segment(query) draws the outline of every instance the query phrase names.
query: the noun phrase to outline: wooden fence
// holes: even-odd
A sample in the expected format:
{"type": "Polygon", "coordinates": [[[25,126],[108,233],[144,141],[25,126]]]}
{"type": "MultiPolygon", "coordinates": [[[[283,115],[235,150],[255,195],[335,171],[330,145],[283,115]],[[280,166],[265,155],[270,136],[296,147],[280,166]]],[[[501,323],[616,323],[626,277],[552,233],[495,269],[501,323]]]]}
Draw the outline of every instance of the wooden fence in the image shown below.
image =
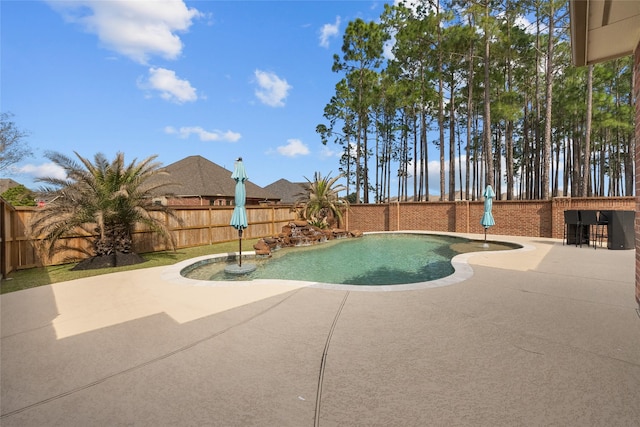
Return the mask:
{"type": "MultiPolygon", "coordinates": [[[[69,257],[79,257],[80,251],[89,249],[89,243],[85,237],[78,235],[67,238],[65,244],[78,250],[57,253],[53,258],[48,259],[38,249],[38,241],[29,237],[29,223],[38,208],[24,207],[14,208],[0,198],[1,225],[0,242],[1,277],[5,277],[10,271],[45,265],[53,265],[68,262],[69,257]]],[[[174,207],[175,215],[182,220],[182,225],[159,210],[151,213],[166,223],[174,236],[177,248],[191,247],[236,240],[239,233],[229,225],[234,207],[204,206],[206,207],[174,207]]],[[[243,238],[249,239],[276,235],[281,232],[282,227],[296,218],[289,205],[272,205],[270,206],[247,206],[247,216],[249,227],[244,231],[243,238]]],[[[141,253],[168,250],[169,246],[158,234],[141,227],[135,230],[133,236],[134,251],[141,253]]]]}
{"type": "MultiPolygon", "coordinates": [[[[469,233],[484,233],[480,223],[484,208],[483,202],[456,201],[452,202],[416,202],[381,204],[353,205],[345,217],[345,228],[350,230],[371,231],[418,230],[469,233]]],[[[493,212],[496,225],[490,228],[490,235],[503,235],[562,238],[564,227],[563,211],[571,209],[600,210],[635,210],[635,198],[630,197],[614,198],[558,198],[548,201],[493,201],[493,212]]],[[[0,274],[4,278],[10,271],[38,266],[59,264],[67,261],[70,253],[58,253],[51,259],[47,259],[37,250],[37,242],[28,237],[29,223],[37,208],[14,208],[0,198],[0,274]]],[[[202,207],[175,207],[176,215],[183,220],[182,226],[159,210],[153,213],[167,223],[176,240],[178,249],[236,240],[238,232],[229,225],[233,207],[206,206],[202,207]]],[[[266,206],[247,206],[248,227],[243,236],[248,239],[277,235],[286,224],[296,218],[289,205],[270,205],[266,206]]],[[[156,233],[140,228],[134,232],[134,250],[139,253],[167,250],[167,245],[156,233]]],[[[87,239],[74,235],[67,240],[69,246],[80,249],[88,247],[87,239]]]]}

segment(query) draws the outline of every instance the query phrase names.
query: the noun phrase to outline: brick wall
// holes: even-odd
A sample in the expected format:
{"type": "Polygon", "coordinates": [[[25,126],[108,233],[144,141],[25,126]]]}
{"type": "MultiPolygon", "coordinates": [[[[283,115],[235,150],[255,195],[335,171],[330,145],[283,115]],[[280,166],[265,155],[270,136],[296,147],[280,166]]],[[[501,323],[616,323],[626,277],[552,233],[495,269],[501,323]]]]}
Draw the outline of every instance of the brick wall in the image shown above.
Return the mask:
{"type": "MultiPolygon", "coordinates": [[[[352,205],[346,217],[346,228],[351,230],[370,231],[421,230],[482,234],[484,230],[480,223],[484,210],[484,202],[455,201],[451,202],[398,203],[370,205],[352,205]]],[[[488,230],[490,234],[499,235],[548,237],[562,239],[564,232],[564,210],[636,210],[636,199],[629,197],[613,198],[558,198],[548,201],[494,201],[492,211],[496,224],[488,230]]]]}
{"type": "Polygon", "coordinates": [[[209,206],[210,204],[209,200],[205,197],[200,197],[194,196],[192,197],[187,197],[173,198],[169,200],[168,205],[178,207],[181,206],[209,206]]]}

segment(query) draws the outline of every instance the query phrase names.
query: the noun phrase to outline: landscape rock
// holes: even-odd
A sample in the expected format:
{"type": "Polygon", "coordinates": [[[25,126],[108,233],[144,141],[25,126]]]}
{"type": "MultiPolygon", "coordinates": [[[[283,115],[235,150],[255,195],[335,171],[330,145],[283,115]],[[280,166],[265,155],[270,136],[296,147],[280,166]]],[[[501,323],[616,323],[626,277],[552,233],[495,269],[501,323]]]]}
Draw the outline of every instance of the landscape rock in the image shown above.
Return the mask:
{"type": "Polygon", "coordinates": [[[346,230],[334,228],[332,229],[324,229],[311,225],[305,221],[300,220],[290,222],[282,227],[282,232],[276,236],[268,237],[261,239],[253,246],[257,255],[270,256],[272,251],[279,248],[297,246],[303,246],[319,243],[337,238],[362,237],[363,233],[359,231],[350,232],[346,230]]]}
{"type": "Polygon", "coordinates": [[[264,256],[265,255],[271,255],[271,250],[270,246],[266,243],[265,239],[260,239],[257,243],[252,246],[255,250],[255,254],[264,256]]]}

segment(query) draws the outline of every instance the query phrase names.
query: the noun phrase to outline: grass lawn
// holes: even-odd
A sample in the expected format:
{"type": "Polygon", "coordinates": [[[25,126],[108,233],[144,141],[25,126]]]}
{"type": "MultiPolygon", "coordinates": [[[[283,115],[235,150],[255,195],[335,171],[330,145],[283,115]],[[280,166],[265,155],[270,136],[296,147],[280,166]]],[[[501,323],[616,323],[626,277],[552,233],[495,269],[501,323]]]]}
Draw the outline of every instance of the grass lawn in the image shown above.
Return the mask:
{"type": "MultiPolygon", "coordinates": [[[[12,292],[55,283],[104,274],[173,264],[190,258],[212,254],[232,252],[238,252],[238,241],[209,245],[180,249],[175,252],[167,251],[141,254],[146,262],[134,265],[91,270],[71,271],[76,263],[14,271],[10,273],[8,278],[0,281],[0,294],[12,292]]],[[[259,239],[248,239],[243,241],[243,247],[248,252],[253,250],[253,246],[259,239]]]]}

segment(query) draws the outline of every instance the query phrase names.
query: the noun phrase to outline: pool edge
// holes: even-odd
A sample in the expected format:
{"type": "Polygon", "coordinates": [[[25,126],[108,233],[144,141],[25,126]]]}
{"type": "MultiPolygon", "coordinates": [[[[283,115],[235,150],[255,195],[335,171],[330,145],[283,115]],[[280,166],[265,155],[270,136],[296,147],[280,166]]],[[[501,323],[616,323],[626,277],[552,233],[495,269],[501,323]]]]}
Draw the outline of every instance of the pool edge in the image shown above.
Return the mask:
{"type": "MultiPolygon", "coordinates": [[[[363,285],[332,284],[328,283],[278,279],[259,279],[248,281],[212,281],[187,278],[179,274],[186,268],[196,263],[215,258],[227,258],[231,256],[238,256],[239,252],[231,252],[207,255],[188,259],[169,266],[161,272],[161,278],[166,281],[177,284],[194,286],[217,287],[243,287],[258,286],[266,284],[275,284],[296,287],[306,287],[320,289],[352,291],[369,292],[409,291],[442,287],[460,283],[472,277],[474,272],[468,260],[478,254],[487,254],[504,253],[504,251],[484,251],[470,252],[457,255],[450,260],[454,271],[451,275],[430,281],[406,284],[369,286],[363,285]]],[[[413,230],[399,230],[400,231],[365,232],[364,235],[375,234],[420,234],[459,237],[476,240],[476,235],[465,233],[436,232],[413,230]]],[[[512,240],[507,236],[497,241],[495,234],[490,241],[521,246],[508,252],[512,253],[535,250],[533,246],[512,240]]],[[[241,253],[244,257],[255,256],[255,251],[241,253]]]]}

